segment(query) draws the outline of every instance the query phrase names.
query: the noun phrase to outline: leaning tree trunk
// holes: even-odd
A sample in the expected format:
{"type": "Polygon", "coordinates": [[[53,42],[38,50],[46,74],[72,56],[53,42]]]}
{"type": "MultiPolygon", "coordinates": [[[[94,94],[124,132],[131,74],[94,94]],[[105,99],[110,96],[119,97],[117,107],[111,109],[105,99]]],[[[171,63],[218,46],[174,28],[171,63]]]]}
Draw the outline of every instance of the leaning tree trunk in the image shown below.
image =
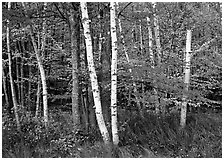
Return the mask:
{"type": "Polygon", "coordinates": [[[111,2],[110,5],[111,9],[110,10],[110,15],[111,31],[112,49],[112,53],[111,72],[111,119],[112,137],[113,143],[114,145],[118,145],[119,141],[118,133],[117,120],[117,44],[116,25],[116,13],[115,9],[116,5],[116,2],[111,2]]]}
{"type": "Polygon", "coordinates": [[[190,81],[190,65],[191,53],[190,55],[191,51],[191,30],[187,30],[186,48],[185,63],[185,70],[184,83],[183,100],[182,99],[181,113],[180,124],[181,128],[184,128],[186,124],[187,105],[188,92],[190,81]]]}
{"type": "Polygon", "coordinates": [[[73,78],[72,85],[72,116],[73,120],[74,128],[77,129],[80,127],[80,115],[79,111],[80,103],[80,93],[79,80],[80,54],[80,32],[79,17],[77,12],[78,10],[78,8],[76,12],[72,7],[69,19],[70,25],[70,36],[71,44],[72,62],[72,80],[73,78]]]}
{"type": "Polygon", "coordinates": [[[84,30],[84,34],[86,43],[87,55],[88,67],[90,75],[92,89],[95,107],[95,111],[98,124],[99,128],[105,144],[110,144],[110,140],[109,133],[106,127],[102,112],[99,89],[96,73],[93,58],[93,51],[91,38],[90,31],[90,22],[87,9],[87,3],[85,2],[81,2],[82,21],[84,30]]]}
{"type": "MultiPolygon", "coordinates": [[[[43,22],[42,39],[42,45],[41,49],[39,49],[35,41],[35,39],[33,29],[33,25],[31,21],[29,25],[30,27],[30,31],[29,29],[30,34],[34,49],[37,60],[38,66],[40,71],[42,86],[43,96],[43,100],[44,116],[44,120],[46,128],[48,125],[48,113],[47,90],[46,78],[43,63],[41,57],[41,50],[42,52],[44,51],[46,40],[45,42],[46,32],[46,20],[45,18],[43,22]]],[[[23,1],[23,6],[27,13],[27,7],[23,1]]],[[[47,6],[44,2],[44,9],[45,11],[47,6]]],[[[26,17],[28,18],[27,14],[26,17]]]]}
{"type": "MultiPolygon", "coordinates": [[[[7,50],[8,54],[9,68],[9,74],[11,89],[11,91],[13,103],[14,112],[17,126],[17,130],[20,132],[21,131],[21,127],[19,119],[18,110],[16,95],[15,91],[14,82],[12,74],[12,59],[10,47],[10,27],[9,29],[10,23],[8,19],[7,21],[6,35],[7,43],[7,50]]],[[[8,2],[8,10],[10,10],[11,6],[11,2],[8,2]]]]}

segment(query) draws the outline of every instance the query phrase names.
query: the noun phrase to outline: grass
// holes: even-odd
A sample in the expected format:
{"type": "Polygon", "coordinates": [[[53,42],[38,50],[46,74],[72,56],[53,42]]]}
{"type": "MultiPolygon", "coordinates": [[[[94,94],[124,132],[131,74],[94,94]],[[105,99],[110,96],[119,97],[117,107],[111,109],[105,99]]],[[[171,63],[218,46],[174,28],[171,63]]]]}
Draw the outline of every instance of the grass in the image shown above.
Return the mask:
{"type": "Polygon", "coordinates": [[[130,120],[123,124],[119,129],[120,144],[113,153],[102,141],[100,135],[94,132],[85,135],[79,134],[72,130],[72,126],[62,113],[54,113],[51,118],[51,126],[47,132],[41,123],[43,122],[32,119],[24,119],[22,125],[23,131],[22,135],[15,130],[14,121],[11,119],[3,118],[3,139],[2,152],[4,158],[8,157],[13,158],[34,157],[38,158],[51,157],[59,157],[66,158],[70,157],[83,158],[98,157],[96,158],[105,157],[137,158],[140,157],[169,157],[208,158],[222,158],[222,125],[221,114],[210,114],[206,113],[194,114],[188,114],[186,127],[184,129],[180,129],[179,124],[179,116],[175,114],[160,117],[153,115],[145,114],[143,118],[137,115],[133,116],[130,120]]]}

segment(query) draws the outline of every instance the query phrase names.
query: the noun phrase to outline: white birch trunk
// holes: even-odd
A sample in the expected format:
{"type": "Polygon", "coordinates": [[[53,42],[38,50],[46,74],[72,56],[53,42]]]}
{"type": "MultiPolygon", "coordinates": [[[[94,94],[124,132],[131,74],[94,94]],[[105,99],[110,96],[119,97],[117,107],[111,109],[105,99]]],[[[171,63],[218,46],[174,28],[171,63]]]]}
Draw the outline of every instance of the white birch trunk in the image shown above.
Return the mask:
{"type": "Polygon", "coordinates": [[[38,74],[38,80],[37,84],[38,82],[36,97],[37,95],[36,104],[36,108],[35,117],[38,118],[39,117],[40,109],[40,98],[41,88],[41,84],[40,79],[38,74]]]}
{"type": "MultiPolygon", "coordinates": [[[[18,106],[16,96],[14,84],[14,81],[12,75],[12,59],[10,47],[10,23],[8,19],[7,22],[6,34],[7,46],[8,57],[9,63],[9,75],[10,79],[11,91],[13,103],[13,107],[16,121],[17,127],[17,129],[20,133],[21,129],[19,118],[18,111],[18,106]]],[[[11,2],[8,2],[8,10],[10,10],[11,6],[11,2]]]]}
{"type": "MultiPolygon", "coordinates": [[[[42,37],[42,45],[41,49],[38,49],[38,47],[35,41],[35,39],[34,35],[32,21],[29,26],[30,26],[30,32],[31,38],[33,45],[37,60],[38,66],[40,71],[42,86],[43,96],[43,100],[44,116],[44,120],[46,128],[48,125],[48,110],[47,93],[47,89],[46,78],[44,69],[43,64],[41,57],[40,52],[44,50],[45,45],[46,29],[46,21],[45,18],[43,24],[42,37]]],[[[27,8],[24,2],[22,3],[25,10],[27,10],[27,8]]],[[[46,2],[44,5],[44,9],[46,9],[46,2]]]]}
{"type": "MultiPolygon", "coordinates": [[[[157,58],[158,56],[157,66],[160,66],[161,62],[161,46],[160,41],[159,30],[159,26],[158,17],[156,13],[156,2],[153,2],[152,4],[153,8],[153,12],[154,24],[154,28],[155,36],[157,51],[157,58]]],[[[160,110],[159,102],[158,98],[158,94],[156,88],[155,89],[154,87],[155,98],[156,96],[155,109],[156,107],[155,111],[157,115],[158,114],[160,110]]],[[[163,109],[165,108],[162,108],[163,113],[164,112],[163,109]]],[[[156,83],[155,86],[156,87],[156,83]]]]}
{"type": "Polygon", "coordinates": [[[149,54],[152,67],[154,68],[154,57],[152,48],[153,42],[152,31],[150,25],[150,18],[148,17],[146,17],[147,19],[148,32],[149,38],[149,54]]]}
{"type": "Polygon", "coordinates": [[[181,128],[184,128],[186,124],[187,105],[188,92],[190,81],[190,65],[191,53],[190,55],[191,51],[191,30],[187,30],[186,47],[185,63],[185,67],[184,84],[183,97],[181,111],[181,115],[180,124],[181,128]]]}
{"type": "Polygon", "coordinates": [[[106,127],[102,112],[102,108],[101,105],[99,88],[97,78],[95,69],[94,65],[93,56],[93,51],[91,38],[90,31],[90,22],[87,9],[87,3],[85,2],[80,2],[82,15],[82,21],[84,30],[84,34],[86,43],[87,56],[88,66],[91,82],[92,89],[95,108],[96,117],[101,134],[105,143],[106,144],[110,144],[110,140],[109,133],[106,127]]]}
{"type": "Polygon", "coordinates": [[[140,39],[140,44],[141,54],[143,57],[143,40],[142,29],[141,20],[139,20],[139,25],[140,39]]]}
{"type": "Polygon", "coordinates": [[[152,3],[153,7],[153,11],[154,23],[154,29],[156,42],[157,50],[158,61],[158,65],[160,65],[161,61],[161,46],[160,41],[159,30],[159,26],[158,17],[156,13],[156,2],[154,2],[152,3]]]}
{"type": "Polygon", "coordinates": [[[116,26],[116,12],[115,10],[116,4],[115,2],[111,2],[110,5],[111,9],[110,10],[110,15],[111,31],[112,49],[112,54],[111,71],[111,119],[112,137],[113,143],[114,145],[118,145],[119,139],[118,135],[117,120],[117,43],[116,26]]]}

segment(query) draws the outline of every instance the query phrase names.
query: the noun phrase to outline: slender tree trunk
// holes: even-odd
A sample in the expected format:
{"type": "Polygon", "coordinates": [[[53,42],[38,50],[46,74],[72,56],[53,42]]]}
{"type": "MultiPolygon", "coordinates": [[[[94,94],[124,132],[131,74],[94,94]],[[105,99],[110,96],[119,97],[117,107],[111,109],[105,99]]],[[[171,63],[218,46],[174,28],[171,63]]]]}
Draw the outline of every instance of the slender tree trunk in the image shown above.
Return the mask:
{"type": "MultiPolygon", "coordinates": [[[[38,66],[40,71],[42,86],[43,96],[43,100],[44,116],[44,120],[46,128],[48,125],[48,104],[47,93],[47,89],[46,78],[43,63],[41,57],[41,50],[42,52],[44,51],[46,40],[45,42],[46,32],[46,21],[44,18],[43,22],[42,39],[42,48],[40,49],[39,50],[35,40],[33,29],[33,25],[31,21],[29,25],[30,27],[30,34],[34,49],[38,64],[38,66]]],[[[24,2],[22,3],[26,11],[27,11],[27,8],[24,2]]],[[[47,6],[44,2],[44,9],[45,11],[47,6]]]]}
{"type": "Polygon", "coordinates": [[[141,56],[143,56],[143,38],[142,29],[141,20],[139,20],[139,25],[140,39],[140,46],[141,52],[141,56]]]}
{"type": "Polygon", "coordinates": [[[72,92],[72,109],[73,121],[75,129],[78,129],[80,126],[80,115],[79,111],[80,105],[80,94],[79,79],[79,75],[80,57],[80,31],[79,18],[78,13],[75,13],[74,9],[71,9],[71,14],[69,18],[70,22],[70,28],[71,32],[70,36],[71,42],[72,63],[72,75],[73,79],[72,92]]]}
{"type": "Polygon", "coordinates": [[[40,115],[40,108],[41,110],[40,105],[41,91],[41,82],[38,74],[38,82],[36,83],[38,83],[37,87],[37,91],[36,96],[37,96],[36,103],[36,111],[35,116],[37,119],[40,115]]]}
{"type": "Polygon", "coordinates": [[[99,128],[105,144],[110,144],[110,140],[109,133],[106,127],[102,112],[99,89],[96,73],[94,65],[93,56],[93,51],[91,37],[90,33],[90,29],[89,24],[90,22],[87,9],[87,3],[85,2],[81,2],[82,21],[83,21],[84,34],[86,43],[87,53],[88,66],[90,75],[92,89],[95,107],[95,111],[98,124],[99,128]]]}
{"type": "Polygon", "coordinates": [[[187,105],[188,92],[190,83],[190,67],[191,51],[191,30],[187,30],[186,47],[185,64],[185,70],[184,83],[183,100],[182,99],[181,115],[180,124],[181,128],[184,128],[186,124],[187,105]]]}
{"type": "Polygon", "coordinates": [[[154,29],[156,42],[157,50],[158,63],[159,67],[161,63],[161,46],[160,41],[159,28],[159,24],[158,17],[156,13],[156,2],[154,2],[152,3],[153,7],[153,11],[154,23],[154,29]]]}
{"type": "MultiPolygon", "coordinates": [[[[10,47],[10,26],[9,28],[10,24],[8,23],[10,23],[8,19],[7,21],[6,35],[7,43],[7,50],[8,54],[9,68],[9,73],[10,81],[11,89],[13,104],[14,112],[17,126],[17,130],[20,132],[21,131],[21,127],[19,119],[18,110],[16,95],[15,91],[14,82],[12,74],[12,59],[10,47]]],[[[10,11],[11,6],[11,2],[8,2],[8,10],[10,11]]]]}
{"type": "Polygon", "coordinates": [[[28,83],[28,106],[27,110],[30,111],[31,111],[31,75],[32,77],[31,73],[32,75],[31,66],[32,68],[31,64],[28,64],[29,80],[28,83]]]}
{"type": "Polygon", "coordinates": [[[114,145],[118,145],[119,141],[118,133],[117,120],[117,43],[116,24],[116,9],[115,11],[116,6],[116,2],[111,2],[110,5],[111,8],[110,13],[111,32],[112,46],[112,54],[111,73],[111,119],[112,137],[113,143],[114,145]]]}
{"type": "Polygon", "coordinates": [[[19,67],[19,57],[18,57],[14,60],[16,60],[16,79],[17,93],[17,101],[18,105],[20,105],[21,99],[20,92],[21,94],[20,89],[20,82],[19,67]]]}
{"type": "Polygon", "coordinates": [[[4,92],[5,102],[8,109],[9,106],[9,100],[7,91],[6,78],[4,71],[4,69],[2,66],[2,71],[3,85],[4,92]]]}
{"type": "Polygon", "coordinates": [[[153,41],[152,32],[150,24],[150,18],[148,17],[146,17],[147,19],[148,32],[149,38],[149,53],[151,64],[151,66],[155,67],[154,66],[155,63],[154,62],[154,56],[152,48],[153,46],[153,41]]]}
{"type": "Polygon", "coordinates": [[[21,74],[21,106],[24,110],[24,78],[23,80],[24,76],[24,56],[25,50],[24,41],[22,41],[22,45],[21,60],[20,72],[21,74]]]}

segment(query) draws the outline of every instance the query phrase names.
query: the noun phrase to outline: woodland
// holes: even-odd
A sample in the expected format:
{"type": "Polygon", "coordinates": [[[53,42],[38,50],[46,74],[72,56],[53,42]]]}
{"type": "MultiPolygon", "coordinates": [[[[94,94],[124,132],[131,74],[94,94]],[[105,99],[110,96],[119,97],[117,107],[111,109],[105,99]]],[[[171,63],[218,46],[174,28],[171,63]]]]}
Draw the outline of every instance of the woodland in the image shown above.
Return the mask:
{"type": "Polygon", "coordinates": [[[222,158],[222,3],[214,2],[95,2],[2,2],[2,52],[1,56],[2,76],[2,158],[9,158],[137,158],[222,158]]]}

